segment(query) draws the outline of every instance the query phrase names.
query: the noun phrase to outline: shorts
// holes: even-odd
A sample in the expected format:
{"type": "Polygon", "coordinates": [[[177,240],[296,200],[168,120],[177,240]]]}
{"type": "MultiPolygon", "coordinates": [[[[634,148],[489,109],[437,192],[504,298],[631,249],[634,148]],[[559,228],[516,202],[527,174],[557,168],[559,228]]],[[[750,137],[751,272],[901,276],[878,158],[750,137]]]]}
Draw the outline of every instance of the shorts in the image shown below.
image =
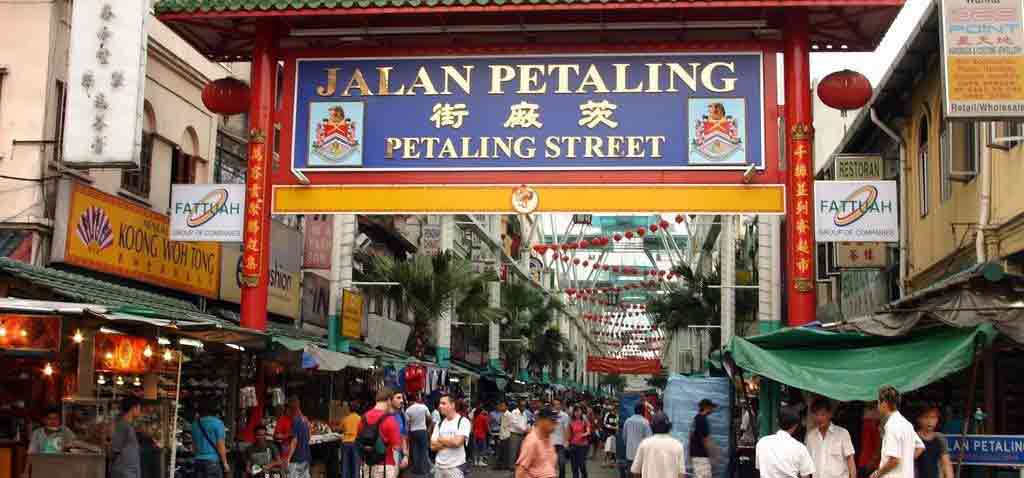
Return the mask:
{"type": "Polygon", "coordinates": [[[611,435],[605,440],[604,451],[607,453],[615,453],[615,436],[611,435]]]}
{"type": "Polygon", "coordinates": [[[369,466],[364,464],[361,468],[361,478],[398,478],[400,469],[395,465],[379,465],[369,466]]]}
{"type": "Polygon", "coordinates": [[[467,463],[454,468],[435,468],[435,478],[469,478],[469,467],[467,463]]]}

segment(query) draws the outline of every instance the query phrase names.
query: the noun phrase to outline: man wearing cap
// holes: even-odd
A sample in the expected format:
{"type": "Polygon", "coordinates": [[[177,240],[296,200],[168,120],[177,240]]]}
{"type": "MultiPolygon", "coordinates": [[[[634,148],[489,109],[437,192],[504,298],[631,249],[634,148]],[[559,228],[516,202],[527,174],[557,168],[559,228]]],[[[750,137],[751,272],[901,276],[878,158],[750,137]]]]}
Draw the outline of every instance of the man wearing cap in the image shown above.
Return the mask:
{"type": "Polygon", "coordinates": [[[708,399],[702,399],[699,404],[699,412],[694,418],[693,424],[689,439],[689,452],[692,459],[695,478],[711,478],[712,474],[712,466],[710,457],[710,453],[714,448],[710,435],[710,427],[707,417],[718,407],[715,403],[708,399]]]}
{"type": "Polygon", "coordinates": [[[665,413],[659,412],[652,417],[651,427],[653,435],[645,439],[640,443],[630,470],[634,476],[645,478],[683,478],[685,471],[685,452],[682,443],[670,435],[672,424],[665,413]]]}
{"type": "Polygon", "coordinates": [[[556,472],[557,458],[554,446],[551,440],[551,436],[555,429],[558,414],[550,408],[543,408],[537,412],[535,416],[536,422],[533,428],[523,441],[520,453],[516,462],[514,478],[553,478],[557,476],[556,472]]]}

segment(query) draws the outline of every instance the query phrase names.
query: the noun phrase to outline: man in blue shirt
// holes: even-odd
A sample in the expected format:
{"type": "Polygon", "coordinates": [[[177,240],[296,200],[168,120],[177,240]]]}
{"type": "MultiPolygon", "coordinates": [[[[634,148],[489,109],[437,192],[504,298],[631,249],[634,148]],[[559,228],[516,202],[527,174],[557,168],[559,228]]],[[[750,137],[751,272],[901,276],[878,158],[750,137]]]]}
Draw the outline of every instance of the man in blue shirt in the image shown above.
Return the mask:
{"type": "Polygon", "coordinates": [[[310,465],[311,461],[310,444],[310,426],[308,421],[301,411],[300,401],[298,397],[294,396],[288,400],[289,409],[292,415],[292,439],[289,448],[289,453],[285,461],[288,468],[288,478],[310,478],[310,465]]]}
{"type": "Polygon", "coordinates": [[[230,473],[230,467],[227,459],[225,441],[226,433],[224,424],[216,415],[215,407],[209,402],[202,402],[200,412],[200,418],[193,423],[191,432],[195,446],[196,477],[201,478],[221,478],[230,473]]]}

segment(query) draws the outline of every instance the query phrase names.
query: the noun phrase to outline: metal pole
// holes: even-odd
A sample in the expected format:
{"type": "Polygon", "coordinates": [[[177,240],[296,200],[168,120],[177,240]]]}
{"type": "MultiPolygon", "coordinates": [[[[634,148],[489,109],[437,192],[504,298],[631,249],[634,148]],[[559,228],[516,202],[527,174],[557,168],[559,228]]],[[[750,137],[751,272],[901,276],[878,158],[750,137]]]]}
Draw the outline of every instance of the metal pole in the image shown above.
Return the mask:
{"type": "Polygon", "coordinates": [[[180,398],[180,392],[182,368],[182,353],[179,349],[178,353],[177,376],[173,410],[172,411],[172,430],[169,438],[171,449],[170,460],[168,468],[168,478],[175,478],[175,467],[177,452],[177,442],[176,437],[178,429],[178,410],[180,398]]]}

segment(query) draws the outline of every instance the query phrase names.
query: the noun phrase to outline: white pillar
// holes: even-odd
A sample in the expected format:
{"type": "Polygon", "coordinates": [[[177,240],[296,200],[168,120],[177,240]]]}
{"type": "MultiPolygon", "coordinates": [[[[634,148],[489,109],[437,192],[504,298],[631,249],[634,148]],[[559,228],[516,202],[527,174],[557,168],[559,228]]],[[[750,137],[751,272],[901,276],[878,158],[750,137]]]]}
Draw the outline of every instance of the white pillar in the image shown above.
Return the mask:
{"type": "MultiPolygon", "coordinates": [[[[451,349],[451,324],[454,314],[454,310],[447,310],[442,312],[436,323],[437,329],[436,331],[437,339],[436,362],[442,367],[446,368],[450,365],[451,349]]],[[[454,223],[454,217],[450,215],[441,216],[441,246],[443,251],[449,251],[453,249],[456,238],[456,234],[459,230],[454,223]]]]}
{"type": "Polygon", "coordinates": [[[758,219],[758,249],[757,253],[758,283],[759,288],[758,295],[758,328],[757,333],[765,333],[779,328],[781,323],[781,292],[782,288],[781,279],[781,224],[779,216],[769,215],[761,215],[758,219]]]}
{"type": "Polygon", "coordinates": [[[342,291],[352,286],[352,275],[356,234],[358,229],[356,216],[349,214],[333,216],[332,231],[333,233],[331,255],[329,311],[329,336],[328,345],[332,350],[346,352],[348,351],[348,340],[342,335],[341,313],[342,291]]]}
{"type": "Polygon", "coordinates": [[[723,215],[719,250],[721,269],[721,287],[720,291],[721,309],[721,343],[723,348],[734,334],[735,316],[735,276],[736,222],[739,216],[729,215],[723,215]]]}

